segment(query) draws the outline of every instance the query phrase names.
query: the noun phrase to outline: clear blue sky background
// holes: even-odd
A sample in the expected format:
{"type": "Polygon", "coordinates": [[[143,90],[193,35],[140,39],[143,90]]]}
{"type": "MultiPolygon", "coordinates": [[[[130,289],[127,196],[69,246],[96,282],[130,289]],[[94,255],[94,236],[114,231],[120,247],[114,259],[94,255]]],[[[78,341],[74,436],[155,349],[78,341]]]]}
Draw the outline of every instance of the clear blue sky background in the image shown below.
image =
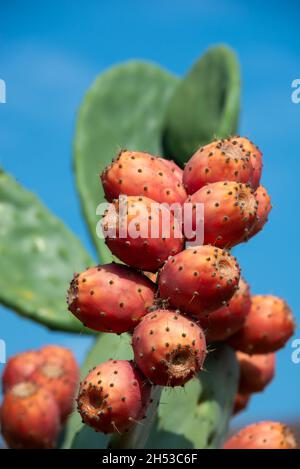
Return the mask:
{"type": "MultiPolygon", "coordinates": [[[[272,293],[285,297],[299,318],[299,259],[297,243],[299,239],[299,190],[300,106],[291,103],[291,81],[300,77],[299,30],[300,3],[296,1],[274,2],[226,0],[165,0],[49,1],[7,1],[0,2],[0,77],[7,82],[7,104],[0,106],[0,164],[8,171],[14,174],[22,184],[39,195],[46,205],[70,227],[92,251],[91,245],[80,212],[71,169],[71,159],[75,114],[84,93],[99,72],[118,62],[133,58],[153,60],[181,76],[209,45],[224,42],[232,46],[238,53],[243,75],[243,89],[240,133],[249,136],[260,145],[264,153],[264,170],[263,182],[271,193],[274,207],[269,223],[262,234],[248,244],[238,248],[237,253],[245,276],[251,284],[253,293],[272,293]]],[[[277,377],[266,392],[254,398],[247,412],[236,419],[237,424],[260,419],[291,419],[299,417],[299,388],[300,366],[291,362],[291,341],[278,355],[277,377]]],[[[0,308],[0,338],[6,339],[9,355],[47,343],[56,342],[72,347],[80,361],[89,346],[90,339],[50,332],[31,322],[18,317],[10,311],[0,308]]],[[[300,337],[299,327],[295,337],[300,337]]]]}

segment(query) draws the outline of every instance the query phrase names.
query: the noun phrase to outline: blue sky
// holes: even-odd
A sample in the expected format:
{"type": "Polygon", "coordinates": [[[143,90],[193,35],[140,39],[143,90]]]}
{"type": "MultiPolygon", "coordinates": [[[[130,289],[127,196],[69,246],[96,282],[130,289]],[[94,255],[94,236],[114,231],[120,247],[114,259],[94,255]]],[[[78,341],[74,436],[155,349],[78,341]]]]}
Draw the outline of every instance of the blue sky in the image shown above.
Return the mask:
{"type": "MultiPolygon", "coordinates": [[[[258,143],[264,153],[264,169],[263,182],[271,193],[274,208],[269,223],[263,232],[249,243],[236,249],[237,256],[254,293],[273,293],[285,298],[299,319],[298,263],[296,242],[299,234],[299,190],[300,106],[291,102],[291,81],[300,77],[299,30],[300,3],[296,1],[274,2],[223,0],[200,1],[196,0],[134,0],[70,1],[13,1],[0,2],[0,77],[7,83],[7,103],[0,106],[0,165],[15,175],[22,184],[39,195],[49,208],[66,222],[92,252],[92,248],[80,211],[71,168],[72,143],[76,111],[86,90],[98,73],[118,62],[133,58],[151,60],[182,76],[209,45],[225,42],[236,50],[241,64],[243,80],[242,109],[240,131],[258,143]]],[[[277,377],[266,392],[254,398],[247,412],[236,419],[237,424],[260,419],[292,419],[299,415],[299,388],[300,366],[291,363],[291,342],[278,355],[277,377]]],[[[80,361],[89,346],[90,339],[49,332],[42,327],[18,317],[4,308],[0,308],[0,338],[6,340],[9,355],[47,343],[58,342],[72,347],[80,361]]],[[[295,336],[300,338],[299,327],[295,336]]]]}

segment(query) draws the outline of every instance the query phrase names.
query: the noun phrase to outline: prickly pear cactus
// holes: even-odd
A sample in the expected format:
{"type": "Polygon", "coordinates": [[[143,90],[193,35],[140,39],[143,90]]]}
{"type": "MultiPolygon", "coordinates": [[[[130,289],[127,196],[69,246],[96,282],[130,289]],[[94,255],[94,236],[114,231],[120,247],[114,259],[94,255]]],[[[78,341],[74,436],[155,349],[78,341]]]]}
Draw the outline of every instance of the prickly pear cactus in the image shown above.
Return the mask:
{"type": "Polygon", "coordinates": [[[111,262],[113,256],[106,246],[103,240],[97,237],[95,227],[99,218],[96,214],[96,208],[99,203],[106,201],[102,187],[99,181],[99,175],[122,148],[137,149],[155,154],[162,154],[161,139],[162,127],[167,104],[179,80],[175,77],[157,66],[148,63],[133,61],[112,68],[98,77],[86,95],[79,112],[74,147],[74,161],[77,184],[85,217],[90,229],[91,235],[101,258],[102,263],[111,262]]]}
{"type": "MultiPolygon", "coordinates": [[[[105,200],[99,180],[99,174],[121,148],[151,152],[175,160],[183,166],[197,145],[206,143],[214,136],[223,136],[236,130],[239,107],[239,70],[234,54],[224,46],[210,49],[206,55],[196,63],[189,74],[181,80],[155,65],[142,62],[131,62],[120,65],[100,75],[87,93],[79,111],[74,148],[74,165],[78,190],[85,218],[102,263],[111,262],[112,256],[101,239],[96,236],[96,227],[99,217],[96,212],[97,205],[105,200]]],[[[18,312],[53,329],[82,333],[84,327],[66,311],[65,298],[68,283],[75,271],[80,271],[93,263],[80,243],[41,203],[6,174],[0,174],[0,201],[1,219],[0,240],[2,282],[0,286],[0,302],[18,312]]],[[[155,388],[153,392],[153,404],[149,409],[144,426],[137,425],[125,436],[110,437],[93,431],[82,424],[78,413],[73,413],[66,426],[62,448],[142,448],[206,448],[219,446],[224,438],[231,413],[238,375],[233,351],[226,347],[221,347],[209,354],[205,364],[206,370],[182,389],[155,388]],[[158,412],[154,410],[160,397],[158,412]]],[[[100,334],[83,367],[82,376],[86,375],[90,368],[110,358],[127,359],[132,358],[129,335],[100,334]]]]}
{"type": "Polygon", "coordinates": [[[66,313],[65,296],[70,277],[77,270],[81,270],[93,262],[78,239],[40,202],[36,196],[25,189],[6,173],[0,172],[0,210],[1,214],[0,245],[1,268],[0,297],[1,303],[13,309],[20,314],[45,325],[50,328],[73,332],[80,332],[91,333],[89,329],[83,327],[81,323],[70,314],[66,313]]]}
{"type": "Polygon", "coordinates": [[[239,66],[234,52],[226,46],[217,46],[209,49],[200,60],[196,62],[190,71],[177,87],[168,105],[165,121],[163,140],[165,153],[179,163],[185,163],[200,146],[204,145],[216,137],[221,138],[237,133],[240,99],[240,81],[239,66]]]}

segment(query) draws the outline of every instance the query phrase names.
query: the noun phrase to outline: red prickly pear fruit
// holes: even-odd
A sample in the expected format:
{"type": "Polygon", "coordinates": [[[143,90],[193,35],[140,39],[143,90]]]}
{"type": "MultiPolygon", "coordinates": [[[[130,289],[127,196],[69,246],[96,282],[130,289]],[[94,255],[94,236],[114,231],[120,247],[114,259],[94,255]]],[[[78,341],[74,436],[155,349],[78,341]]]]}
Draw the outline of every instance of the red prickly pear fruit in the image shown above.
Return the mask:
{"type": "Polygon", "coordinates": [[[237,332],[243,325],[249,312],[251,305],[251,299],[249,285],[241,277],[237,289],[227,305],[220,308],[203,317],[199,318],[200,323],[205,332],[206,339],[208,343],[215,342],[224,341],[237,332]]]}
{"type": "Polygon", "coordinates": [[[148,308],[153,305],[155,290],[155,286],[147,277],[140,273],[135,271],[129,267],[113,263],[91,268],[90,268],[80,274],[76,274],[71,283],[68,293],[68,302],[70,311],[84,323],[88,327],[94,330],[106,332],[122,333],[133,329],[142,316],[148,312],[148,308]]]}
{"type": "Polygon", "coordinates": [[[167,160],[163,158],[157,158],[164,164],[169,168],[177,179],[182,185],[183,182],[183,170],[172,160],[167,160]]]}
{"type": "Polygon", "coordinates": [[[41,348],[40,352],[44,359],[45,363],[51,363],[62,364],[68,372],[73,373],[77,377],[79,370],[78,365],[74,356],[71,350],[67,348],[57,345],[51,344],[45,346],[41,348]]]}
{"type": "Polygon", "coordinates": [[[238,392],[235,397],[234,401],[233,410],[233,415],[235,415],[246,409],[251,397],[251,394],[243,394],[239,392],[238,392]]]}
{"type": "Polygon", "coordinates": [[[35,351],[28,351],[16,355],[8,360],[8,362],[4,369],[2,377],[2,386],[4,394],[10,388],[15,385],[23,381],[27,381],[35,370],[42,365],[43,361],[44,361],[42,356],[39,352],[35,351]]]}
{"type": "Polygon", "coordinates": [[[257,206],[257,202],[249,186],[239,183],[226,181],[208,184],[189,197],[187,201],[193,205],[192,218],[192,226],[194,231],[197,227],[196,212],[196,204],[204,204],[204,244],[211,244],[218,247],[228,249],[242,242],[247,240],[256,220],[257,206]]]}
{"type": "Polygon", "coordinates": [[[60,418],[62,423],[66,421],[66,419],[73,409],[75,400],[75,395],[79,379],[79,367],[71,351],[65,348],[57,346],[48,346],[41,350],[41,352],[45,359],[44,364],[35,371],[31,376],[31,381],[51,392],[57,404],[60,414],[60,418]]]}
{"type": "Polygon", "coordinates": [[[136,364],[142,371],[153,383],[163,386],[176,386],[183,385],[192,378],[202,369],[206,354],[206,344],[204,334],[201,328],[192,320],[183,316],[176,311],[164,310],[157,310],[146,315],[135,329],[133,334],[132,343],[136,364]]]}
{"type": "Polygon", "coordinates": [[[9,446],[14,449],[49,449],[54,447],[60,429],[58,408],[52,394],[46,389],[38,386],[30,382],[21,382],[12,387],[6,392],[1,409],[1,430],[5,440],[9,446]]]}
{"type": "Polygon", "coordinates": [[[243,146],[246,153],[250,158],[253,170],[251,182],[251,187],[255,190],[257,189],[260,183],[261,176],[263,167],[262,160],[262,153],[256,145],[250,140],[246,138],[242,138],[238,137],[237,140],[243,140],[243,146]]]}
{"type": "Polygon", "coordinates": [[[146,197],[132,197],[128,196],[124,205],[117,201],[109,209],[102,221],[106,243],[112,253],[125,263],[139,269],[152,272],[156,272],[170,255],[174,255],[182,250],[184,246],[184,241],[179,221],[174,216],[166,207],[146,197]]]}
{"type": "Polygon", "coordinates": [[[123,360],[109,360],[92,369],[81,384],[77,400],[78,410],[84,423],[90,426],[95,430],[105,433],[120,433],[127,432],[133,424],[144,418],[150,401],[151,387],[149,382],[134,365],[132,362],[123,360]]]}
{"type": "Polygon", "coordinates": [[[239,392],[245,394],[260,392],[270,383],[274,376],[276,360],[274,353],[255,355],[249,355],[238,351],[236,354],[240,369],[240,373],[239,392]]]}
{"type": "Polygon", "coordinates": [[[160,296],[168,301],[173,308],[181,310],[196,317],[204,316],[225,304],[229,301],[238,287],[240,275],[240,270],[235,258],[226,251],[210,246],[199,246],[196,248],[189,248],[185,250],[173,257],[169,258],[159,273],[158,283],[160,296]]]}
{"type": "Polygon", "coordinates": [[[277,297],[270,295],[256,295],[251,298],[252,304],[244,325],[238,332],[229,339],[229,344],[237,350],[250,354],[265,354],[277,351],[284,346],[288,339],[293,335],[295,328],[295,323],[290,309],[285,301],[277,297]]]}
{"type": "Polygon", "coordinates": [[[174,174],[174,173],[167,163],[161,159],[147,153],[131,151],[121,151],[115,161],[105,169],[101,175],[101,179],[107,201],[111,201],[118,198],[121,194],[125,194],[129,196],[146,196],[158,202],[171,204],[176,203],[183,204],[187,196],[183,185],[174,174]]]}
{"type": "Polygon", "coordinates": [[[183,178],[183,182],[188,194],[193,194],[207,184],[222,181],[230,181],[247,184],[251,184],[253,177],[253,169],[249,151],[244,148],[244,142],[250,143],[246,138],[234,137],[229,137],[228,139],[216,140],[203,147],[198,149],[188,162],[184,170],[183,178]]]}
{"type": "Polygon", "coordinates": [[[269,214],[272,208],[271,201],[270,197],[266,189],[261,185],[260,185],[254,194],[256,200],[258,205],[256,216],[257,220],[252,229],[249,235],[249,238],[252,237],[262,230],[268,219],[269,214]]]}
{"type": "Polygon", "coordinates": [[[224,445],[224,449],[297,449],[297,443],[294,435],[290,428],[283,424],[278,422],[269,421],[265,421],[249,425],[244,428],[227,440],[227,441],[224,445]]]}

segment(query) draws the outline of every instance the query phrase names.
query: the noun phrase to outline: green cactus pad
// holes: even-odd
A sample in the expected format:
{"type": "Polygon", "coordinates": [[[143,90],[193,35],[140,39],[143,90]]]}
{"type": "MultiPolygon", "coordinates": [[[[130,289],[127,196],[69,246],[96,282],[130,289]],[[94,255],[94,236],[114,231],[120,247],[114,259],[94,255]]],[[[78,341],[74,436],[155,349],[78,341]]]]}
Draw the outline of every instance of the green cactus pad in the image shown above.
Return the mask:
{"type": "Polygon", "coordinates": [[[158,415],[157,424],[154,428],[147,443],[147,448],[201,448],[219,448],[226,435],[228,425],[232,412],[233,400],[237,389],[238,377],[238,367],[234,352],[228,346],[223,346],[209,354],[205,364],[205,370],[200,373],[197,379],[192,380],[182,388],[163,388],[158,415]]]}
{"type": "Polygon", "coordinates": [[[100,255],[102,263],[111,262],[112,257],[103,240],[96,235],[96,225],[100,217],[96,213],[96,208],[100,203],[105,202],[103,190],[98,176],[122,148],[151,152],[155,154],[161,154],[161,130],[167,103],[178,82],[176,78],[154,64],[132,61],[115,67],[100,75],[87,93],[80,108],[77,125],[74,148],[75,152],[74,157],[77,184],[85,216],[94,242],[100,255]]]}
{"type": "Polygon", "coordinates": [[[1,275],[0,290],[0,302],[22,315],[45,325],[52,329],[74,332],[90,332],[82,324],[67,311],[66,296],[68,285],[75,271],[79,271],[92,264],[91,259],[84,249],[79,241],[64,225],[61,221],[51,214],[35,195],[27,191],[21,186],[9,175],[1,172],[0,177],[0,271],[1,275]]]}
{"type": "Polygon", "coordinates": [[[240,77],[239,64],[233,51],[224,45],[210,48],[200,60],[196,62],[189,73],[181,82],[171,98],[167,109],[163,140],[166,155],[179,163],[183,163],[187,161],[199,146],[206,144],[216,137],[222,138],[236,133],[237,129],[240,101],[240,77]]]}

